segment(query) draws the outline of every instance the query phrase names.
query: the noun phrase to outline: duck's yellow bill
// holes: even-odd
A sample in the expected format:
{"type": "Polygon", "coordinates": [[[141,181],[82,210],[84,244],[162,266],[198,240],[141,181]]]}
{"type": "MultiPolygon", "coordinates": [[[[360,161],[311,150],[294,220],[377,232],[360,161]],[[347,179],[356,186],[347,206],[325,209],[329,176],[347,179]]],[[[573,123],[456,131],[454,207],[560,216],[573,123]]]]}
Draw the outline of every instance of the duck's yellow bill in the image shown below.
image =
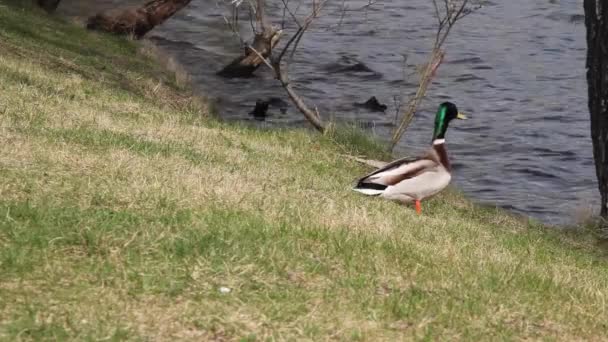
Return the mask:
{"type": "Polygon", "coordinates": [[[465,113],[460,112],[457,115],[457,119],[465,120],[469,118],[464,114],[465,113]]]}

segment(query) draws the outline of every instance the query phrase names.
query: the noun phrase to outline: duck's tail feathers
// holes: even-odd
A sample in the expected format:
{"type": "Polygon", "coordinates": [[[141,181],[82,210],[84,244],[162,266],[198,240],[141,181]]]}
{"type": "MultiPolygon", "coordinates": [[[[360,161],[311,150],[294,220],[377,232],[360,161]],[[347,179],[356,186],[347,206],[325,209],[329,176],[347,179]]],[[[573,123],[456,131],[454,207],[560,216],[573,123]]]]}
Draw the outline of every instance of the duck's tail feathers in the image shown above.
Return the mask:
{"type": "Polygon", "coordinates": [[[367,189],[353,188],[353,190],[361,193],[367,195],[372,196],[376,196],[381,194],[384,192],[383,190],[367,189]]]}
{"type": "Polygon", "coordinates": [[[386,190],[387,186],[385,185],[373,183],[360,182],[352,189],[355,191],[365,194],[365,195],[374,196],[380,195],[386,190]]]}

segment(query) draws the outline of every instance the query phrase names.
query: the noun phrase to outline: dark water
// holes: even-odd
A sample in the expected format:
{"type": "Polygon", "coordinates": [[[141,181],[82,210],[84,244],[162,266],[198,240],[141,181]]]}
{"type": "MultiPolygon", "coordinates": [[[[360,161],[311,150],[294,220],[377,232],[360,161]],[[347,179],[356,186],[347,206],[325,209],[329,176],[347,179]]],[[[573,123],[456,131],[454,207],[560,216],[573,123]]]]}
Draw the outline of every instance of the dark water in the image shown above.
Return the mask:
{"type": "MultiPolygon", "coordinates": [[[[447,56],[414,122],[398,149],[398,154],[418,152],[427,147],[432,133],[432,121],[438,103],[449,99],[473,117],[469,120],[452,123],[448,135],[448,145],[455,170],[454,183],[477,201],[491,203],[553,223],[570,223],[579,209],[588,207],[597,197],[587,113],[585,71],[585,28],[582,19],[582,0],[512,0],[492,3],[460,22],[452,33],[446,45],[447,56]]],[[[392,129],[395,107],[394,99],[403,89],[413,93],[417,75],[412,75],[404,82],[404,74],[411,74],[416,65],[424,62],[432,42],[435,28],[432,2],[427,0],[380,1],[366,11],[348,12],[340,26],[341,0],[326,8],[325,15],[305,37],[290,69],[290,76],[303,96],[337,121],[358,122],[380,137],[387,138],[392,129]],[[388,106],[386,113],[370,112],[354,106],[353,102],[362,102],[373,95],[388,106]],[[340,65],[361,61],[374,72],[334,72],[340,65]],[[408,55],[405,71],[403,55],[408,55]]],[[[193,0],[190,6],[149,35],[160,46],[170,48],[185,67],[200,90],[218,99],[222,117],[256,122],[248,115],[257,99],[284,95],[268,70],[261,70],[256,78],[244,82],[221,79],[214,73],[240,52],[239,41],[224,28],[223,9],[213,1],[193,0]]],[[[93,5],[74,0],[64,0],[64,10],[71,14],[85,15],[122,1],[114,0],[98,1],[93,5]]],[[[271,117],[261,125],[290,125],[305,124],[300,114],[290,109],[285,114],[271,107],[271,117]]],[[[352,0],[345,2],[350,9],[364,6],[368,1],[352,0]]]]}

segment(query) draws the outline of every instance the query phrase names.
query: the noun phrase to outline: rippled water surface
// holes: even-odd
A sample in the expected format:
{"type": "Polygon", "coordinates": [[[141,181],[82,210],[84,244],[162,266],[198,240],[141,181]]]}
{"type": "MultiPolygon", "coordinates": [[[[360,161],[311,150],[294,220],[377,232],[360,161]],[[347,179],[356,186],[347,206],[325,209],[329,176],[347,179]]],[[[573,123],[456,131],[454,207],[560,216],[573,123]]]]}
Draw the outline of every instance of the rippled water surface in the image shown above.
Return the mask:
{"type": "MultiPolygon", "coordinates": [[[[432,133],[432,121],[437,104],[448,99],[472,115],[472,120],[453,122],[448,133],[448,145],[454,166],[454,183],[466,193],[481,202],[492,203],[554,223],[570,222],[578,209],[587,205],[597,196],[589,131],[584,61],[586,52],[582,0],[512,0],[492,3],[460,22],[446,44],[447,55],[410,130],[398,149],[399,153],[416,153],[427,147],[432,133]]],[[[339,27],[342,0],[326,9],[326,15],[305,38],[290,68],[291,77],[304,97],[318,106],[322,113],[331,113],[336,120],[357,121],[381,137],[389,137],[395,109],[394,98],[404,89],[413,92],[414,75],[404,81],[404,74],[412,74],[416,64],[424,62],[432,42],[435,26],[431,0],[380,1],[366,11],[349,12],[339,27]],[[372,94],[388,106],[386,113],[370,112],[352,105],[368,99],[372,94]],[[361,61],[374,72],[333,72],[346,62],[361,61]],[[408,56],[404,73],[404,55],[408,56]]],[[[225,30],[221,10],[213,1],[193,0],[189,6],[149,35],[160,46],[170,48],[187,70],[200,90],[218,99],[222,115],[229,119],[252,120],[248,114],[256,100],[284,94],[267,70],[260,70],[257,77],[249,80],[224,80],[214,73],[240,52],[239,41],[225,30]]],[[[93,5],[74,0],[64,0],[63,11],[69,14],[85,15],[123,1],[113,0],[98,1],[93,5]]],[[[291,125],[304,123],[300,114],[290,109],[285,114],[271,107],[271,117],[263,124],[291,125]]],[[[351,0],[346,3],[351,10],[366,5],[367,1],[351,0]]]]}

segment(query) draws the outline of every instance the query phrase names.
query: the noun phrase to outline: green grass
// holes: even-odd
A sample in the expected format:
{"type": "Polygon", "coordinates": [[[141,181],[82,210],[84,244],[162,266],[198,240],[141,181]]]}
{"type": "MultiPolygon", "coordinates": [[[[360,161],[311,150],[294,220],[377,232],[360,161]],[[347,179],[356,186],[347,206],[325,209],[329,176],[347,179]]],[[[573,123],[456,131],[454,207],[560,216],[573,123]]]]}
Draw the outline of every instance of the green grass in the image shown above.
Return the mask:
{"type": "Polygon", "coordinates": [[[454,188],[424,203],[424,215],[394,203],[358,195],[350,190],[355,179],[370,170],[343,157],[343,153],[373,155],[382,147],[351,128],[339,128],[324,136],[302,130],[264,130],[219,122],[209,117],[209,110],[132,42],[84,30],[35,10],[23,10],[0,0],[0,340],[364,340],[368,341],[414,339],[437,340],[604,339],[607,328],[608,265],[604,251],[584,232],[560,232],[494,208],[474,205],[454,188]]]}

